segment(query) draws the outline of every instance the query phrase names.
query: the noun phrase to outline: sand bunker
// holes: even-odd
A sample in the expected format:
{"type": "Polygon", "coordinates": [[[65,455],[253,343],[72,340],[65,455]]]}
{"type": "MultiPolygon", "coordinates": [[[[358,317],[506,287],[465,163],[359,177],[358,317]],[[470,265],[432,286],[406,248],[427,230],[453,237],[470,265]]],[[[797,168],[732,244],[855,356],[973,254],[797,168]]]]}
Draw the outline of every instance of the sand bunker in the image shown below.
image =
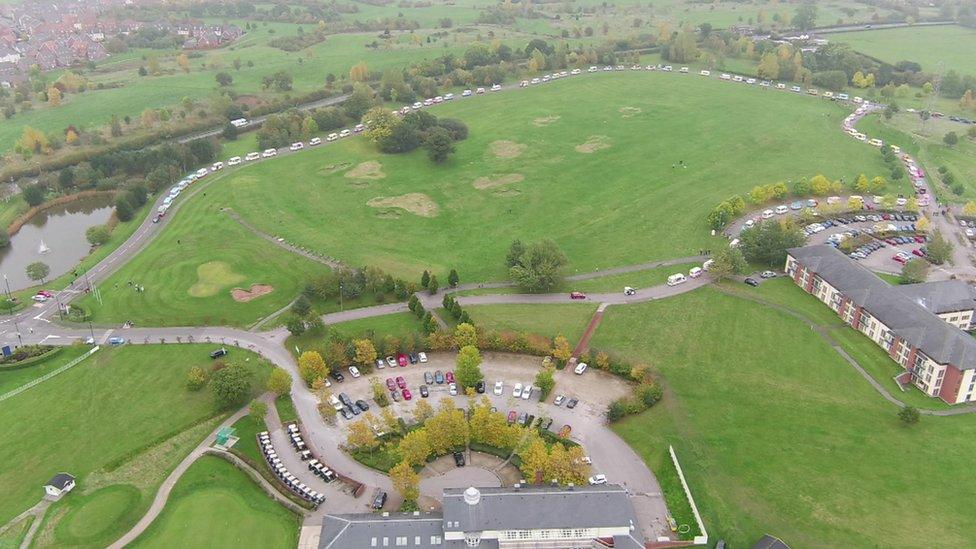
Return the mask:
{"type": "Polygon", "coordinates": [[[499,158],[508,159],[515,158],[521,155],[528,146],[511,141],[503,140],[492,142],[489,146],[490,152],[499,158]]]}
{"type": "Polygon", "coordinates": [[[368,161],[359,164],[345,174],[345,177],[351,178],[376,180],[385,178],[386,174],[382,170],[382,165],[376,161],[368,161]]]}
{"type": "Polygon", "coordinates": [[[248,302],[261,296],[271,293],[273,289],[272,285],[262,284],[252,284],[249,291],[239,288],[234,288],[231,292],[231,297],[237,302],[248,302]]]}
{"type": "Polygon", "coordinates": [[[485,177],[479,177],[473,182],[473,186],[477,189],[484,190],[502,186],[522,182],[524,179],[524,175],[517,173],[508,174],[485,177]]]}
{"type": "Polygon", "coordinates": [[[620,108],[619,111],[622,115],[623,118],[629,118],[641,113],[642,109],[635,107],[626,106],[620,108]]]}
{"type": "Polygon", "coordinates": [[[382,209],[387,208],[397,208],[422,217],[434,217],[438,215],[438,206],[428,195],[421,193],[409,193],[404,195],[393,197],[377,197],[370,199],[367,203],[370,207],[382,209]]]}
{"type": "Polygon", "coordinates": [[[595,135],[590,137],[585,143],[576,146],[575,150],[580,153],[589,154],[604,149],[610,148],[611,146],[609,137],[604,135],[595,135]]]}
{"type": "Polygon", "coordinates": [[[222,261],[212,261],[198,265],[197,270],[198,281],[187,290],[189,296],[201,298],[214,296],[223,288],[240,282],[244,280],[245,276],[234,272],[230,265],[222,261]]]}
{"type": "Polygon", "coordinates": [[[551,124],[559,120],[562,117],[559,115],[549,115],[545,117],[540,117],[533,120],[532,124],[538,127],[543,127],[551,124]]]}

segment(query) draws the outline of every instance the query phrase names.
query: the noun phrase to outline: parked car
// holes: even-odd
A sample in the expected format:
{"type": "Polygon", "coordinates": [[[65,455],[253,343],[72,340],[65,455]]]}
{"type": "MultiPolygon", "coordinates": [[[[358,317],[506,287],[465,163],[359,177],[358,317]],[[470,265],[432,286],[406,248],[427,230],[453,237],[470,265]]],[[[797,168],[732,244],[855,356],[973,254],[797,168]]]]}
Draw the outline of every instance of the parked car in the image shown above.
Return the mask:
{"type": "Polygon", "coordinates": [[[586,362],[582,362],[578,364],[577,365],[574,370],[575,374],[580,375],[582,375],[586,370],[588,366],[586,362]]]}
{"type": "Polygon", "coordinates": [[[511,410],[508,414],[507,420],[509,424],[514,424],[517,418],[517,413],[515,410],[511,410]]]}
{"type": "Polygon", "coordinates": [[[329,373],[331,374],[330,375],[335,381],[340,383],[344,382],[344,375],[337,371],[333,371],[329,373]]]}
{"type": "Polygon", "coordinates": [[[758,281],[750,277],[746,277],[744,281],[746,284],[751,286],[756,287],[760,284],[759,283],[758,281]]]}
{"type": "Polygon", "coordinates": [[[364,412],[368,411],[370,407],[369,406],[364,400],[360,399],[355,402],[355,403],[358,408],[363,412],[364,412]]]}
{"type": "Polygon", "coordinates": [[[465,464],[465,460],[464,456],[462,452],[454,452],[453,455],[454,460],[457,467],[463,467],[465,464]]]}
{"type": "Polygon", "coordinates": [[[419,352],[418,354],[419,362],[422,363],[426,363],[428,362],[428,358],[425,352],[419,352]]]}
{"type": "Polygon", "coordinates": [[[503,381],[496,381],[494,385],[493,394],[497,396],[503,395],[502,394],[504,389],[504,385],[503,381]]]}
{"type": "Polygon", "coordinates": [[[765,271],[764,271],[760,274],[761,278],[767,279],[776,277],[776,273],[772,271],[768,270],[767,270],[765,271]]]}
{"type": "Polygon", "coordinates": [[[427,398],[429,395],[429,393],[427,385],[421,385],[420,388],[420,393],[423,398],[427,398]]]}
{"type": "Polygon", "coordinates": [[[126,340],[124,338],[120,337],[112,337],[108,339],[108,343],[112,346],[119,346],[125,344],[126,340]]]}
{"type": "Polygon", "coordinates": [[[556,406],[560,406],[564,403],[565,399],[566,398],[562,395],[557,395],[552,403],[556,406]]]}
{"type": "Polygon", "coordinates": [[[356,366],[349,366],[348,370],[351,376],[355,379],[355,378],[359,378],[361,374],[356,366]]]}
{"type": "Polygon", "coordinates": [[[397,376],[395,380],[397,387],[401,389],[405,389],[406,388],[406,384],[405,379],[401,376],[397,376]]]}
{"type": "Polygon", "coordinates": [[[387,365],[392,368],[397,366],[397,362],[393,356],[387,356],[385,360],[386,360],[387,365]]]}
{"type": "Polygon", "coordinates": [[[449,386],[449,394],[452,396],[457,396],[458,392],[456,383],[450,383],[449,386]]]}
{"type": "Polygon", "coordinates": [[[521,412],[518,416],[517,422],[521,425],[526,425],[528,417],[528,414],[525,412],[521,412]]]}
{"type": "Polygon", "coordinates": [[[412,394],[410,390],[405,388],[404,388],[402,392],[402,393],[404,400],[408,401],[412,400],[412,394]]]}
{"type": "Polygon", "coordinates": [[[577,398],[572,398],[567,402],[566,406],[567,408],[572,409],[576,407],[579,401],[577,398]]]}
{"type": "Polygon", "coordinates": [[[426,384],[433,384],[434,382],[434,377],[432,373],[428,371],[429,372],[424,372],[424,380],[426,384]]]}
{"type": "MultiPolygon", "coordinates": [[[[228,354],[227,349],[222,347],[210,353],[210,359],[216,359],[222,357],[228,354]]],[[[44,295],[43,293],[39,293],[39,295],[44,295]]],[[[46,295],[45,295],[45,297],[51,297],[46,295]]]]}
{"type": "Polygon", "coordinates": [[[570,293],[570,298],[575,300],[586,299],[586,295],[582,292],[576,291],[570,293]]]}
{"type": "Polygon", "coordinates": [[[597,485],[606,484],[607,482],[606,476],[603,474],[597,474],[589,478],[589,484],[593,485],[597,485]]]}
{"type": "Polygon", "coordinates": [[[476,387],[476,392],[479,394],[484,394],[486,390],[486,383],[482,380],[481,380],[477,382],[476,387]]]}
{"type": "Polygon", "coordinates": [[[400,367],[406,367],[408,363],[407,357],[403,353],[399,353],[396,358],[398,363],[400,367]]]}
{"type": "Polygon", "coordinates": [[[416,364],[420,361],[419,360],[416,354],[412,353],[407,354],[410,364],[416,364]]]}
{"type": "Polygon", "coordinates": [[[318,137],[313,137],[315,138],[310,139],[309,144],[311,146],[316,146],[321,144],[322,143],[322,139],[318,137]]]}
{"type": "Polygon", "coordinates": [[[445,375],[445,378],[448,383],[454,383],[455,381],[455,377],[452,371],[447,371],[445,375]]]}
{"type": "Polygon", "coordinates": [[[522,393],[522,399],[524,400],[528,400],[531,396],[532,391],[532,387],[531,385],[527,385],[523,388],[522,393]]]}
{"type": "Polygon", "coordinates": [[[385,503],[387,499],[387,494],[385,491],[379,490],[374,497],[372,504],[373,509],[381,509],[385,503]]]}
{"type": "Polygon", "coordinates": [[[444,377],[441,371],[437,370],[434,375],[435,379],[436,384],[443,384],[444,382],[444,377]]]}
{"type": "Polygon", "coordinates": [[[393,378],[387,378],[385,383],[389,391],[395,391],[396,389],[396,384],[393,378]]]}
{"type": "Polygon", "coordinates": [[[516,383],[514,387],[513,388],[512,396],[515,398],[521,398],[522,394],[522,391],[523,387],[521,383],[516,383]]]}

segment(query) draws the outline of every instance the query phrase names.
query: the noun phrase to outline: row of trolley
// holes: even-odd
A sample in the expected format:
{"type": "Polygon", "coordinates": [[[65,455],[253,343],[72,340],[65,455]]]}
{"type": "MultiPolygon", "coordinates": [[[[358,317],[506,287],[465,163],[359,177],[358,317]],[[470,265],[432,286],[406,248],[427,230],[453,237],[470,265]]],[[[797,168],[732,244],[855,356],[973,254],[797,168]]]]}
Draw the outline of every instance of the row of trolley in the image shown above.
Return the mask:
{"type": "MultiPolygon", "coordinates": [[[[291,473],[280,459],[268,432],[263,431],[257,434],[258,443],[270,468],[285,486],[289,488],[293,493],[317,506],[325,500],[325,496],[309,487],[291,473]]],[[[288,433],[293,445],[300,455],[306,455],[309,457],[302,457],[303,460],[309,460],[311,455],[295,425],[289,425],[288,433]]],[[[334,472],[329,471],[332,475],[331,481],[337,477],[334,472]]],[[[330,480],[321,475],[323,479],[330,480]]]]}

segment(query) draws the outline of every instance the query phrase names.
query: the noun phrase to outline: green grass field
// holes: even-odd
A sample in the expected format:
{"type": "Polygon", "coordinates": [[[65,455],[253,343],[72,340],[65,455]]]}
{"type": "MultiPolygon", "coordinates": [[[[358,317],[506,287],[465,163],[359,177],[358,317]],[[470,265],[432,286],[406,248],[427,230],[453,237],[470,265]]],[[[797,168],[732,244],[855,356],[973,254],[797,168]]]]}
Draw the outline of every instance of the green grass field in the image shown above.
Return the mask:
{"type": "MultiPolygon", "coordinates": [[[[0,444],[4,449],[4,466],[0,471],[0,524],[5,522],[41,499],[43,483],[56,473],[64,470],[78,477],[78,488],[48,513],[51,534],[42,545],[77,544],[89,546],[104,545],[133,524],[148,505],[157,485],[174,465],[213,428],[205,421],[218,413],[208,391],[191,392],[184,388],[185,373],[191,366],[209,367],[211,362],[204,346],[128,346],[100,350],[79,365],[3,403],[0,407],[0,421],[11,427],[0,433],[0,444]],[[199,433],[189,437],[180,435],[187,430],[199,433]]],[[[256,384],[262,384],[267,371],[258,362],[250,361],[256,384]]],[[[74,350],[58,355],[63,365],[74,350]]]]}
{"type": "Polygon", "coordinates": [[[205,456],[194,462],[175,486],[163,512],[142,536],[132,543],[132,547],[157,547],[162,548],[199,546],[236,548],[241,547],[294,547],[297,543],[300,523],[298,517],[274,501],[243,472],[219,457],[205,456]]]}
{"type": "Polygon", "coordinates": [[[576,304],[532,305],[484,305],[463,307],[477,326],[495,330],[525,331],[551,337],[564,334],[574,346],[596,309],[596,304],[578,303],[576,304]]]}
{"type": "Polygon", "coordinates": [[[701,263],[686,263],[671,266],[667,266],[624,274],[607,276],[579,281],[567,281],[565,285],[566,289],[574,291],[595,292],[622,292],[625,286],[630,286],[636,288],[643,288],[665,284],[669,275],[680,273],[687,275],[692,267],[701,267],[701,263]]]}
{"type": "Polygon", "coordinates": [[[613,349],[654,365],[666,388],[665,400],[647,413],[616,424],[615,428],[655,469],[663,466],[669,443],[675,447],[711,536],[727,539],[732,546],[750,546],[765,533],[773,533],[794,547],[964,547],[970,545],[966,495],[976,489],[974,478],[964,474],[976,431],[976,418],[970,415],[943,418],[923,417],[919,424],[908,428],[896,418],[897,408],[882,399],[859,375],[805,325],[784,313],[706,288],[677,297],[629,307],[610,308],[592,344],[600,348],[613,349]],[[924,508],[925,521],[903,519],[924,508]],[[914,473],[924,468],[924,482],[914,473]]]}
{"type": "Polygon", "coordinates": [[[869,30],[829,35],[832,42],[847,43],[856,50],[893,64],[905,60],[918,62],[926,72],[939,72],[938,62],[944,62],[946,71],[953,70],[960,74],[976,75],[976,60],[971,53],[976,45],[976,30],[958,26],[935,26],[933,27],[915,27],[869,30]]]}
{"type": "MultiPolygon", "coordinates": [[[[512,238],[532,239],[553,237],[571,259],[571,270],[579,272],[690,253],[718,242],[709,237],[703,217],[720,199],[763,183],[820,173],[836,178],[858,172],[881,173],[879,154],[842,136],[835,125],[845,112],[836,104],[677,75],[615,73],[567,80],[541,87],[455,102],[431,112],[464,120],[472,128],[469,139],[459,144],[456,156],[442,166],[431,165],[422,151],[406,155],[380,155],[363,139],[349,139],[321,149],[248,167],[212,187],[212,194],[266,232],[356,265],[373,264],[411,279],[425,268],[441,275],[457,267],[464,282],[505,279],[504,252],[512,238]],[[400,197],[412,193],[426,195],[413,210],[366,205],[374,197],[400,197]],[[523,181],[480,189],[473,187],[477,178],[507,175],[523,181]],[[378,161],[380,172],[371,179],[357,178],[351,167],[378,161]],[[502,156],[521,152],[517,157],[499,157],[492,147],[501,147],[502,156]],[[683,159],[691,168],[671,168],[683,159]]],[[[147,253],[159,254],[159,244],[147,253]]]]}
{"type": "Polygon", "coordinates": [[[63,349],[47,358],[33,363],[28,367],[17,369],[12,369],[8,367],[0,367],[0,395],[16,389],[60,367],[88,351],[90,347],[84,346],[72,346],[63,349]]]}

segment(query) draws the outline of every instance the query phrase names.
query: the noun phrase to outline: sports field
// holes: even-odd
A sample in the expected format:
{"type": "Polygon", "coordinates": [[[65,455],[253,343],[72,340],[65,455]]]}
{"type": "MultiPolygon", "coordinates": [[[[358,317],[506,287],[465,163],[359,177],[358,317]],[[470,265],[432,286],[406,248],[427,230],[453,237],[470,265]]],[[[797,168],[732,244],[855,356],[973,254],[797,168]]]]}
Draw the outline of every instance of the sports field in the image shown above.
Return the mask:
{"type": "MultiPolygon", "coordinates": [[[[39,539],[41,545],[79,544],[86,546],[104,546],[136,521],[145,509],[159,483],[173,466],[213,428],[209,418],[219,415],[208,391],[190,392],[184,386],[186,371],[194,365],[209,368],[211,361],[203,345],[178,346],[128,346],[101,350],[70,370],[0,404],[0,421],[7,426],[0,435],[0,447],[4,448],[4,466],[0,470],[0,525],[35,503],[41,498],[43,484],[59,471],[71,472],[79,481],[72,495],[51,509],[39,539]]],[[[255,385],[260,384],[267,373],[260,363],[250,361],[255,385]]],[[[58,356],[65,362],[76,353],[65,352],[58,356]]]]}
{"type": "Polygon", "coordinates": [[[300,524],[298,517],[273,500],[244,473],[223,459],[213,456],[204,456],[195,462],[177,482],[162,513],[143,535],[133,542],[132,547],[156,547],[161,548],[206,546],[234,548],[245,547],[272,547],[277,548],[294,547],[297,543],[300,524]]]}
{"type": "MultiPolygon", "coordinates": [[[[227,205],[263,230],[354,265],[371,264],[413,280],[424,268],[441,275],[456,267],[465,282],[505,279],[504,252],[511,239],[553,238],[568,255],[571,270],[579,272],[692,253],[719,242],[710,238],[703,217],[719,200],[758,184],[821,173],[836,178],[860,172],[883,173],[878,152],[845,138],[836,126],[846,112],[836,104],[691,76],[615,73],[579,77],[533,88],[456,101],[430,112],[464,120],[472,130],[453,158],[441,166],[432,165],[422,151],[404,155],[379,155],[365,139],[348,139],[331,146],[245,168],[213,187],[210,199],[227,205]]],[[[158,253],[158,244],[146,253],[158,253]]]]}
{"type": "Polygon", "coordinates": [[[943,62],[946,71],[953,70],[960,74],[976,75],[976,58],[972,54],[976,45],[976,30],[960,26],[913,27],[869,30],[828,35],[832,42],[848,43],[856,50],[893,64],[903,60],[913,61],[920,64],[925,71],[939,72],[938,62],[943,62]]]}
{"type": "Polygon", "coordinates": [[[669,444],[674,445],[711,536],[727,539],[732,547],[750,546],[765,533],[773,533],[794,547],[965,547],[971,543],[966,496],[976,490],[976,480],[966,472],[976,430],[976,416],[923,417],[919,424],[907,428],[896,418],[897,408],[882,399],[844,360],[799,320],[771,308],[706,288],[672,298],[640,305],[610,309],[594,339],[594,347],[617,350],[656,367],[667,390],[663,402],[642,415],[617,424],[614,428],[655,468],[663,466],[669,444]],[[904,520],[921,512],[925,520],[904,520]]]}

